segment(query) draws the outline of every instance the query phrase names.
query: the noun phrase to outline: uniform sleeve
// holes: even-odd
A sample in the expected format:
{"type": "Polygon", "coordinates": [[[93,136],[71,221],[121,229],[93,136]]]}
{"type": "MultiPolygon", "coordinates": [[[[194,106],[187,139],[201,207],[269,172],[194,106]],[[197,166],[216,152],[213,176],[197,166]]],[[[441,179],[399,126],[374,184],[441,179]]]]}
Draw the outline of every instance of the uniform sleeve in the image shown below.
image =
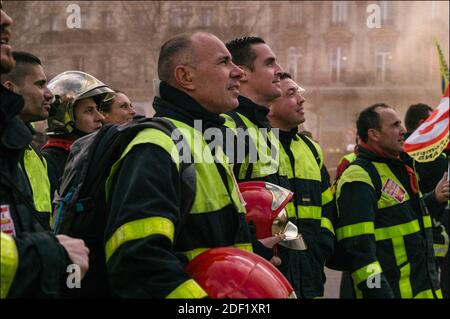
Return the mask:
{"type": "Polygon", "coordinates": [[[12,237],[1,232],[1,298],[16,298],[32,297],[45,298],[51,298],[60,296],[62,286],[65,282],[67,265],[69,264],[69,260],[65,250],[59,243],[53,234],[49,232],[39,232],[35,233],[23,233],[16,237],[12,237]]]}
{"type": "Polygon", "coordinates": [[[158,146],[151,144],[142,144],[134,147],[126,156],[116,174],[112,185],[109,215],[106,229],[105,248],[108,275],[113,295],[118,297],[135,298],[198,298],[207,296],[202,288],[184,271],[185,265],[176,254],[173,245],[182,217],[180,210],[180,195],[182,191],[180,187],[180,177],[177,167],[168,153],[158,146]]]}
{"type": "Polygon", "coordinates": [[[441,203],[439,203],[436,199],[435,192],[434,190],[425,194],[424,193],[423,199],[426,206],[431,216],[437,220],[440,220],[447,204],[447,202],[441,203]]]}
{"type": "Polygon", "coordinates": [[[371,298],[393,298],[393,292],[384,274],[376,255],[376,243],[375,238],[374,223],[376,207],[376,196],[372,187],[364,182],[351,182],[343,184],[337,201],[339,216],[337,222],[336,234],[339,248],[344,254],[353,282],[357,286],[356,297],[371,298]],[[377,282],[373,275],[379,275],[379,283],[378,287],[372,285],[377,282]]]}

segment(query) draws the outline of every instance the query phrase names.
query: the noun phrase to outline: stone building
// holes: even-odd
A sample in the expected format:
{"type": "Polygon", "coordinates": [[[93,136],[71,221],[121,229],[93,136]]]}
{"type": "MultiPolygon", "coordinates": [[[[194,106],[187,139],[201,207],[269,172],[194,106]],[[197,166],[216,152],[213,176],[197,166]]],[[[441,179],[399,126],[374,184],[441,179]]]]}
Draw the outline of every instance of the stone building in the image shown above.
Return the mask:
{"type": "Polygon", "coordinates": [[[50,78],[63,71],[71,69],[82,70],[92,74],[111,86],[127,93],[142,114],[153,115],[151,104],[153,97],[152,80],[157,77],[156,70],[157,57],[161,44],[172,35],[190,30],[205,30],[216,34],[225,41],[241,35],[257,35],[263,37],[271,46],[282,64],[307,91],[307,121],[304,125],[323,146],[327,165],[332,175],[338,160],[346,151],[346,145],[354,142],[354,120],[361,109],[376,102],[383,102],[395,106],[402,116],[408,105],[422,101],[436,107],[441,94],[438,60],[434,41],[438,38],[448,61],[449,35],[449,3],[444,1],[265,1],[111,1],[3,1],[4,8],[15,21],[12,41],[16,50],[25,50],[37,54],[42,60],[50,78]]]}

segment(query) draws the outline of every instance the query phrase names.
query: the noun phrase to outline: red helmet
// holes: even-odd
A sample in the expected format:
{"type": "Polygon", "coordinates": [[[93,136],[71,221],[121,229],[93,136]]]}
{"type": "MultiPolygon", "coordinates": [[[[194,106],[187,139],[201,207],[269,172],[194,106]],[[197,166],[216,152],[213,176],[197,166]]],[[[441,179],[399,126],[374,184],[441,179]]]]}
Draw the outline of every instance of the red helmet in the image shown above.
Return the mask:
{"type": "Polygon", "coordinates": [[[207,250],[192,260],[187,266],[186,270],[199,285],[205,290],[209,297],[214,298],[296,298],[295,292],[287,280],[276,267],[261,257],[251,252],[236,248],[228,247],[221,247],[207,250]]]}
{"type": "Polygon", "coordinates": [[[238,184],[242,197],[245,202],[246,212],[246,221],[255,225],[257,239],[261,239],[273,236],[279,234],[285,234],[286,238],[278,244],[289,248],[299,250],[306,250],[306,245],[300,232],[295,224],[289,221],[285,207],[292,198],[293,193],[287,189],[271,183],[260,181],[253,181],[251,182],[242,182],[238,184]]]}
{"type": "Polygon", "coordinates": [[[284,208],[293,196],[292,192],[277,185],[260,181],[252,181],[250,182],[242,182],[238,184],[241,193],[243,198],[246,203],[246,219],[247,223],[253,223],[256,228],[256,237],[260,239],[272,236],[282,232],[288,221],[288,217],[284,208]]]}

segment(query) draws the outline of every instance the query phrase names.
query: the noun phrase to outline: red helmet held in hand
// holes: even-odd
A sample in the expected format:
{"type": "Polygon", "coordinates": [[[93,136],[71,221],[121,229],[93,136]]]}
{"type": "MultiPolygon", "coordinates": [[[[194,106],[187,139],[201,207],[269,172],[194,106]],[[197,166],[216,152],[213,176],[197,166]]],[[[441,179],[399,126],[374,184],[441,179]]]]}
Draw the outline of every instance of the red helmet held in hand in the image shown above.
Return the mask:
{"type": "Polygon", "coordinates": [[[236,248],[230,247],[221,247],[207,250],[195,258],[187,265],[186,270],[199,285],[205,290],[209,297],[214,298],[296,298],[295,292],[287,280],[276,267],[261,257],[251,252],[236,248]]]}
{"type": "Polygon", "coordinates": [[[287,237],[282,241],[279,244],[288,248],[299,250],[306,250],[306,245],[302,236],[299,232],[297,226],[293,223],[289,221],[289,217],[285,208],[293,196],[291,191],[282,187],[271,183],[260,181],[253,181],[249,182],[242,182],[238,184],[240,191],[245,202],[246,214],[246,222],[254,225],[256,230],[256,238],[261,239],[281,234],[283,234],[287,237]]]}

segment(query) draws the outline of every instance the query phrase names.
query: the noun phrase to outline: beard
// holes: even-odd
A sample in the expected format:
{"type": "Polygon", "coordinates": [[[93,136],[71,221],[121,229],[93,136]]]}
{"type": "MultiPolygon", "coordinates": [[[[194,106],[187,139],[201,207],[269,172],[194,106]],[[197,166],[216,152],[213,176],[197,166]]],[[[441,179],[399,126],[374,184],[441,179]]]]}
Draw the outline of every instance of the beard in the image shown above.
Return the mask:
{"type": "Polygon", "coordinates": [[[15,66],[15,61],[10,51],[8,54],[4,53],[5,52],[1,53],[0,66],[0,74],[6,74],[10,72],[15,66]]]}

